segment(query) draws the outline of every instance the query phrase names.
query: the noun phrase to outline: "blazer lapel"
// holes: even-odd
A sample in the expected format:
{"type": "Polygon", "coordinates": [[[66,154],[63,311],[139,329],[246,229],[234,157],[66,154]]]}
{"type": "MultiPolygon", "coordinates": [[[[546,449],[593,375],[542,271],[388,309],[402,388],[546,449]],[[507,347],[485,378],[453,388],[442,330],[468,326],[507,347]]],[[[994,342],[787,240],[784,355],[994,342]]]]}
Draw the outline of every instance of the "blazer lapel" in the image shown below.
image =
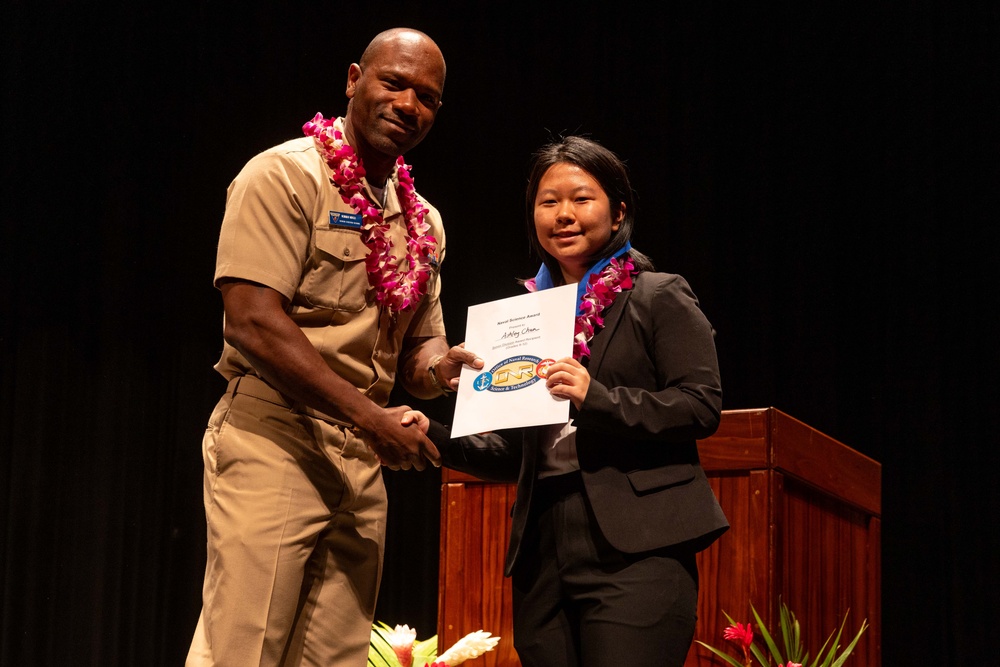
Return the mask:
{"type": "Polygon", "coordinates": [[[629,299],[634,288],[620,293],[615,298],[613,304],[608,310],[610,311],[604,319],[604,326],[595,335],[591,342],[591,355],[588,370],[591,377],[598,377],[605,353],[617,327],[621,321],[629,299]]]}

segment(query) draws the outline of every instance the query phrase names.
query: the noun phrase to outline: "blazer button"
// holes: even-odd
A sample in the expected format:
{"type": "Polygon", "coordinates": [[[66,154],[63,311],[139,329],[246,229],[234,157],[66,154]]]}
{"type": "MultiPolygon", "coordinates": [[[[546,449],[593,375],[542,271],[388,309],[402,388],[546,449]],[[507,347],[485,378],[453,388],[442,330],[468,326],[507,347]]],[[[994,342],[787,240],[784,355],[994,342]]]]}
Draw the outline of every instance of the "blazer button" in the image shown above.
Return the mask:
{"type": "Polygon", "coordinates": [[[350,256],[350,250],[349,248],[345,248],[344,253],[345,256],[350,256]]]}

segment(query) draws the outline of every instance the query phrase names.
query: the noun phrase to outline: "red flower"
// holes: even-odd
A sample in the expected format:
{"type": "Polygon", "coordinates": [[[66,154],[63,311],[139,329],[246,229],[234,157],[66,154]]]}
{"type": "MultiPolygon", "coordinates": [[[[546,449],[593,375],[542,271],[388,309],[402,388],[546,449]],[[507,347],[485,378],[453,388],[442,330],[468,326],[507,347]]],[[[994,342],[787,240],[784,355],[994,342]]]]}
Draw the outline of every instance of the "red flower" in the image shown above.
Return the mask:
{"type": "Polygon", "coordinates": [[[745,626],[741,623],[737,623],[726,628],[723,634],[724,638],[733,642],[739,645],[745,650],[749,648],[753,640],[753,633],[751,624],[747,623],[745,626]]]}

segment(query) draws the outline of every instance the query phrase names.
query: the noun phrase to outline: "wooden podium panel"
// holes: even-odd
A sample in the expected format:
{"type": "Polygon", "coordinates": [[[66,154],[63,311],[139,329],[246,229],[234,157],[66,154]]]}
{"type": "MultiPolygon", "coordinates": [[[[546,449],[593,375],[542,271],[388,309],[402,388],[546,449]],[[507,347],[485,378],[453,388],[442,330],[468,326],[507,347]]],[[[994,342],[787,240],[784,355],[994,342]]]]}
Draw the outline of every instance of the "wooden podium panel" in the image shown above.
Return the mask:
{"type": "MultiPolygon", "coordinates": [[[[774,637],[780,636],[778,602],[785,601],[800,621],[806,648],[815,653],[849,610],[842,646],[851,639],[864,618],[870,624],[847,664],[875,667],[881,665],[880,606],[880,565],[881,464],[773,408],[725,411],[718,432],[698,445],[704,469],[732,528],[698,557],[700,584],[696,638],[724,649],[723,630],[728,624],[723,611],[742,623],[753,619],[749,607],[752,602],[774,637]]],[[[466,633],[482,629],[502,638],[496,649],[466,665],[501,667],[520,665],[513,649],[510,582],[502,576],[515,485],[488,483],[455,471],[442,470],[441,537],[438,634],[440,646],[448,647],[466,633]]],[[[694,643],[685,667],[717,666],[725,663],[694,643]]]]}

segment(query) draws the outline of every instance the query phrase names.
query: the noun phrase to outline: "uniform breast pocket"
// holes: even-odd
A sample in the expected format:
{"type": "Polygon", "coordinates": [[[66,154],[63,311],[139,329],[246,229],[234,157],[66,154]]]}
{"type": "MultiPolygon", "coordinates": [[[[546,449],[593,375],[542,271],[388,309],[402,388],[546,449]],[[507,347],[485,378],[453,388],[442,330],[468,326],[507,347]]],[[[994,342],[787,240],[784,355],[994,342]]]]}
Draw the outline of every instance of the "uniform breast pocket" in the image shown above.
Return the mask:
{"type": "Polygon", "coordinates": [[[649,469],[633,471],[627,474],[630,484],[638,496],[668,488],[680,486],[692,482],[696,476],[694,466],[687,464],[675,464],[649,469]]]}
{"type": "Polygon", "coordinates": [[[311,306],[353,312],[363,311],[368,302],[370,288],[364,259],[369,251],[362,241],[358,231],[338,229],[316,229],[314,235],[314,247],[306,265],[300,290],[301,295],[311,306]]]}

